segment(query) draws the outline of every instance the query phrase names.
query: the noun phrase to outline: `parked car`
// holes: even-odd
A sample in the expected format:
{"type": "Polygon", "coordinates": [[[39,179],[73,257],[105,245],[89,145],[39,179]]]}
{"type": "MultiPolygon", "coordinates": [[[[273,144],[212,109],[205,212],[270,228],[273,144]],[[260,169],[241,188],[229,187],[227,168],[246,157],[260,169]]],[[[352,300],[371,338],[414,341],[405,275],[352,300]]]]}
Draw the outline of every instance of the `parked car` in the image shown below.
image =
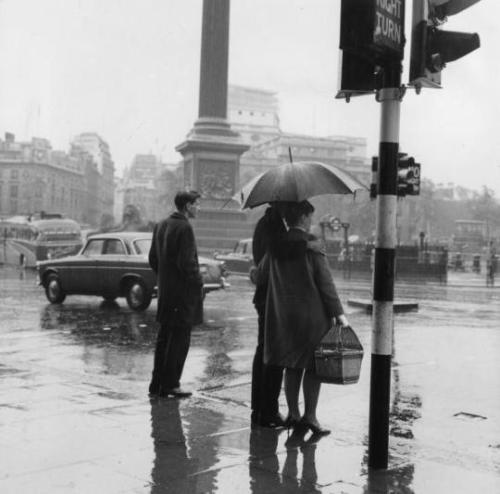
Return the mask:
{"type": "Polygon", "coordinates": [[[250,270],[254,265],[252,251],[252,238],[246,238],[237,242],[232,252],[226,253],[215,253],[214,258],[219,261],[224,262],[225,268],[229,274],[240,274],[249,275],[250,270]]]}
{"type": "MultiPolygon", "coordinates": [[[[148,255],[152,239],[151,232],[115,232],[90,235],[79,253],[73,256],[38,262],[37,266],[39,285],[44,287],[47,299],[52,303],[62,303],[69,294],[100,296],[109,301],[121,297],[125,297],[130,308],[137,311],[145,310],[150,304],[152,297],[157,295],[156,277],[148,262],[148,255]]],[[[204,283],[204,295],[211,291],[227,287],[223,262],[200,256],[199,261],[204,283]]]]}

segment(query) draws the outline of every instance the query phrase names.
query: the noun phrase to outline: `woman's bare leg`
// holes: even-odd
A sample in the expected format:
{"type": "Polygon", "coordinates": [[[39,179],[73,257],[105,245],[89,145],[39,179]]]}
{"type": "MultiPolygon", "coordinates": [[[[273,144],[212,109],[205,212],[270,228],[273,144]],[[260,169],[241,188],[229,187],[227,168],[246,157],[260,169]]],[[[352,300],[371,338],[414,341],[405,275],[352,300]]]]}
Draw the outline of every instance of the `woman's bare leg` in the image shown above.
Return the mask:
{"type": "Polygon", "coordinates": [[[304,418],[307,422],[315,425],[319,425],[316,415],[316,411],[318,402],[321,383],[315,375],[313,371],[306,370],[304,375],[303,390],[305,406],[304,418]]]}
{"type": "Polygon", "coordinates": [[[285,394],[288,407],[289,411],[289,417],[293,418],[298,420],[301,416],[299,408],[299,394],[302,377],[303,373],[303,369],[298,369],[286,368],[285,375],[285,394]]]}

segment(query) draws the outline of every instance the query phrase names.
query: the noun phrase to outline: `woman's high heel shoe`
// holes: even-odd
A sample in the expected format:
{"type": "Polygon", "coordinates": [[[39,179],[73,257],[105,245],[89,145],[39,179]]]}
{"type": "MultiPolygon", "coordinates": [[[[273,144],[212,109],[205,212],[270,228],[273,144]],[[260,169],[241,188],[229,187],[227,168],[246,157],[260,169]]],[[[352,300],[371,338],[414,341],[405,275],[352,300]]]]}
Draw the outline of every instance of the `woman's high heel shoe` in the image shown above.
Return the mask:
{"type": "Polygon", "coordinates": [[[331,430],[324,428],[320,425],[309,422],[303,418],[299,421],[298,425],[305,429],[307,432],[308,428],[312,433],[314,435],[320,436],[324,436],[330,434],[331,430]]]}
{"type": "Polygon", "coordinates": [[[288,429],[295,427],[299,422],[300,420],[300,418],[296,418],[291,416],[292,415],[288,415],[285,420],[284,423],[284,427],[288,429]]]}

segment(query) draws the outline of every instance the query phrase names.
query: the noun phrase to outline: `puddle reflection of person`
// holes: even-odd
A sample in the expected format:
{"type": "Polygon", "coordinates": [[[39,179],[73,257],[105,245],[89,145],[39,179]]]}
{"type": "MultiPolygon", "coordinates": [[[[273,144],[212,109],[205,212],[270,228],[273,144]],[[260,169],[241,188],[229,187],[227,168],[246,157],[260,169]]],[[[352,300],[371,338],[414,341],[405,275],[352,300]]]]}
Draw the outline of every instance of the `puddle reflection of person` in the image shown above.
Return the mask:
{"type": "Polygon", "coordinates": [[[250,435],[250,454],[249,467],[250,489],[253,494],[260,494],[264,492],[287,492],[292,489],[310,493],[321,493],[315,487],[317,480],[317,474],[315,461],[316,443],[324,436],[316,435],[311,435],[307,440],[305,439],[306,431],[293,432],[285,442],[286,456],[281,472],[277,452],[279,435],[283,430],[252,428],[250,435]],[[302,454],[302,471],[299,479],[299,462],[302,454]]]}
{"type": "Polygon", "coordinates": [[[196,492],[197,484],[196,476],[191,476],[197,469],[198,459],[189,457],[187,442],[183,429],[179,407],[179,401],[175,399],[159,399],[154,398],[150,399],[151,407],[151,423],[155,457],[151,474],[152,485],[150,494],[177,493],[188,494],[196,492]]]}
{"type": "Polygon", "coordinates": [[[249,470],[250,492],[254,494],[259,494],[269,491],[273,492],[282,485],[280,473],[279,461],[276,454],[279,436],[283,429],[263,429],[259,427],[252,427],[250,432],[249,449],[249,470]]]}
{"type": "Polygon", "coordinates": [[[317,442],[324,436],[312,433],[306,441],[304,431],[294,431],[285,443],[287,450],[287,454],[283,468],[282,474],[284,478],[288,478],[292,483],[296,482],[296,487],[306,492],[314,494],[322,492],[315,487],[318,477],[316,467],[315,458],[317,442]],[[300,478],[298,474],[299,471],[298,466],[300,458],[300,453],[302,456],[302,470],[300,478]]]}

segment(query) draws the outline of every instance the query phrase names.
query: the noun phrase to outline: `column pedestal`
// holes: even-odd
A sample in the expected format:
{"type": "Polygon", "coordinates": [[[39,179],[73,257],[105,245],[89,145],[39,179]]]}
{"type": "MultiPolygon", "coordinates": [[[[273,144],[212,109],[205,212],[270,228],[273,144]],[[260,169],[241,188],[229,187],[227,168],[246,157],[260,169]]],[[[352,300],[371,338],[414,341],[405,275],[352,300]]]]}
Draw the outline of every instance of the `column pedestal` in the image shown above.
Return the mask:
{"type": "Polygon", "coordinates": [[[177,146],[176,150],[182,154],[184,161],[184,188],[198,191],[201,195],[201,207],[198,218],[192,222],[200,251],[211,251],[219,249],[231,249],[239,239],[251,236],[253,231],[253,225],[248,224],[246,213],[240,209],[240,204],[231,198],[235,195],[239,186],[239,174],[240,156],[250,147],[243,142],[239,134],[231,130],[229,125],[225,119],[213,118],[200,118],[196,123],[184,142],[177,146]]]}

